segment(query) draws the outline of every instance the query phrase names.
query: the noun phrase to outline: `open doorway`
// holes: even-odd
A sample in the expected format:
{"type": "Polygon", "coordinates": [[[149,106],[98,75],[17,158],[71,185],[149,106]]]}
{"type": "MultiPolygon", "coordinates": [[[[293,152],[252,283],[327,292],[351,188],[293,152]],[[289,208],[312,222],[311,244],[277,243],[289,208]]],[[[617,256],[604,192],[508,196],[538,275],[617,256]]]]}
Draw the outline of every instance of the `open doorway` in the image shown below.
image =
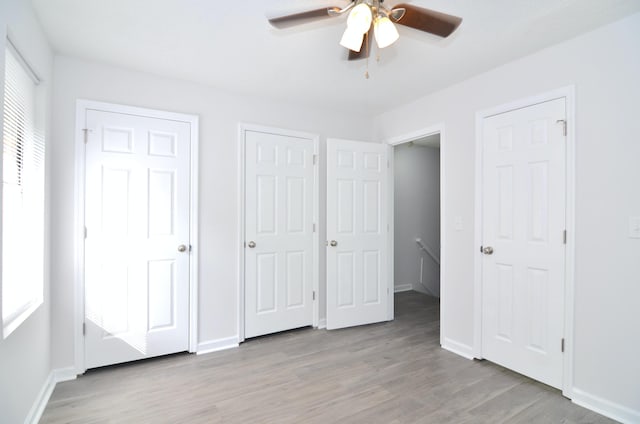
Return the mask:
{"type": "Polygon", "coordinates": [[[395,146],[394,153],[394,280],[396,291],[413,290],[438,298],[440,294],[440,135],[439,133],[395,146]]]}
{"type": "Polygon", "coordinates": [[[438,128],[412,134],[390,141],[392,161],[392,193],[392,216],[393,272],[394,290],[403,301],[398,303],[394,312],[396,316],[403,314],[402,305],[411,304],[424,308],[433,309],[432,321],[439,328],[439,309],[441,290],[441,178],[441,140],[442,130],[438,128]]]}

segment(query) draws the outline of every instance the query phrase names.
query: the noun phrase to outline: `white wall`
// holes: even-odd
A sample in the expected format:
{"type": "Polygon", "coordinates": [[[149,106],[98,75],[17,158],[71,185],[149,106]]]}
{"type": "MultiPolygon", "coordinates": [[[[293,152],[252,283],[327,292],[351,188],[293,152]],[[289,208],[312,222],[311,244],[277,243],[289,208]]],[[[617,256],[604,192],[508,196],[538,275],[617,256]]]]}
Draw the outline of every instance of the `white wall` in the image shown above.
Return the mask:
{"type": "Polygon", "coordinates": [[[475,113],[480,110],[573,84],[576,90],[576,224],[574,398],[630,421],[640,422],[640,340],[638,328],[640,321],[640,239],[628,239],[628,217],[640,215],[640,199],[638,188],[640,177],[640,121],[638,117],[640,93],[640,13],[511,63],[377,117],[377,139],[387,139],[442,122],[446,126],[445,190],[445,279],[442,283],[443,337],[446,344],[471,354],[474,343],[473,296],[474,260],[478,247],[474,242],[475,113]],[[463,231],[455,231],[453,225],[456,217],[462,217],[463,231]]]}
{"type": "MultiPolygon", "coordinates": [[[[50,331],[49,318],[50,310],[48,274],[47,270],[49,258],[48,247],[45,256],[45,280],[44,303],[24,322],[4,340],[0,340],[0,423],[21,423],[25,421],[50,373],[50,331]]],[[[52,53],[47,41],[42,32],[29,1],[19,0],[3,0],[0,4],[0,118],[4,102],[4,61],[7,32],[23,55],[43,81],[39,88],[42,93],[45,121],[45,137],[46,149],[50,150],[49,128],[52,74],[52,53]]],[[[50,240],[46,234],[45,245],[50,240]]],[[[2,124],[0,124],[0,135],[2,132],[2,124]]],[[[47,232],[49,226],[47,217],[47,232]]]]}
{"type": "MultiPolygon", "coordinates": [[[[640,354],[637,324],[640,320],[640,241],[627,238],[628,216],[640,214],[640,197],[635,186],[640,179],[637,104],[640,88],[636,81],[640,71],[640,14],[514,62],[377,117],[376,139],[387,139],[442,122],[446,125],[446,253],[446,291],[443,295],[443,333],[445,341],[471,353],[473,345],[473,263],[477,248],[474,244],[474,171],[475,111],[574,83],[577,92],[575,362],[574,393],[592,403],[627,416],[640,417],[640,407],[640,369],[636,362],[640,354]],[[463,231],[453,230],[455,218],[462,218],[463,231]]],[[[73,158],[75,98],[83,98],[198,114],[201,118],[200,240],[200,342],[212,341],[237,336],[237,186],[237,122],[243,121],[319,133],[323,152],[325,136],[371,140],[370,120],[363,116],[337,114],[231,95],[202,86],[60,57],[55,60],[52,196],[52,313],[53,361],[56,368],[73,364],[72,312],[73,308],[73,158]]],[[[47,345],[46,306],[0,347],[0,411],[13,411],[21,417],[29,402],[25,402],[47,373],[47,345]],[[6,381],[16,381],[19,375],[25,391],[16,401],[7,391],[6,381]],[[13,363],[19,354],[24,367],[13,363]]],[[[0,22],[19,22],[23,2],[2,2],[0,22]]],[[[21,32],[36,25],[30,16],[26,25],[16,25],[21,32]]],[[[320,240],[324,240],[324,212],[321,208],[320,240]]],[[[28,47],[39,49],[39,34],[28,47]]],[[[320,193],[324,193],[324,175],[321,171],[320,193]]],[[[324,281],[324,262],[321,262],[321,281],[324,281]]]]}
{"type": "Polygon", "coordinates": [[[396,287],[411,284],[414,290],[440,296],[439,267],[425,252],[418,248],[415,239],[420,238],[430,251],[439,257],[440,247],[440,149],[436,147],[428,147],[406,143],[394,147],[394,279],[396,287]],[[424,258],[423,273],[423,283],[426,289],[419,283],[420,265],[420,258],[424,258]]]}
{"type": "MultiPolygon", "coordinates": [[[[53,360],[55,368],[73,365],[73,301],[74,139],[76,99],[81,98],[200,115],[200,190],[199,315],[199,342],[205,344],[237,337],[238,299],[238,144],[238,126],[240,121],[321,134],[321,155],[325,150],[326,136],[368,140],[372,137],[369,118],[355,114],[343,115],[331,112],[300,107],[295,104],[280,104],[253,98],[236,96],[203,86],[64,57],[56,57],[54,65],[55,82],[53,136],[55,141],[52,218],[56,224],[53,230],[52,305],[54,347],[53,360]]],[[[324,216],[326,203],[321,195],[320,240],[325,240],[324,216]]],[[[324,248],[321,244],[320,282],[323,287],[325,273],[324,248]]],[[[325,172],[320,172],[320,193],[325,193],[325,172]]],[[[324,297],[321,291],[320,310],[324,318],[324,297]]],[[[323,155],[320,161],[320,170],[325,166],[323,155]]]]}

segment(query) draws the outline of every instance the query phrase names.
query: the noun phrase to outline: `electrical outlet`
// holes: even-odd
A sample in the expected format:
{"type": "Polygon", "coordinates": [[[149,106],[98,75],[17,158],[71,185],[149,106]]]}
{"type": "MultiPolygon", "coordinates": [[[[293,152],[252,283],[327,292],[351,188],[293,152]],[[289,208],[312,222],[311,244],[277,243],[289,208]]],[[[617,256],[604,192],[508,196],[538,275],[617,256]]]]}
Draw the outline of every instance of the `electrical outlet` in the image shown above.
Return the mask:
{"type": "Polygon", "coordinates": [[[629,220],[629,238],[639,238],[640,240],[640,216],[635,216],[637,217],[630,217],[629,220]]]}
{"type": "Polygon", "coordinates": [[[463,229],[463,221],[461,216],[457,216],[454,220],[454,229],[457,231],[462,231],[463,229]]]}

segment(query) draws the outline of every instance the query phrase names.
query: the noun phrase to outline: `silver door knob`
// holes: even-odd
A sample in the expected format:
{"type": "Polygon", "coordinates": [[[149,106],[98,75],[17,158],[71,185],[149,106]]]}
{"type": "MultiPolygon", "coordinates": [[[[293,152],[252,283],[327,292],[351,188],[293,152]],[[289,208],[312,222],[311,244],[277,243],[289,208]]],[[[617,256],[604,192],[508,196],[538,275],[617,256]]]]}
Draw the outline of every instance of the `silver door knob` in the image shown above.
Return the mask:
{"type": "Polygon", "coordinates": [[[330,241],[330,246],[335,247],[338,245],[337,241],[333,240],[330,241]]]}
{"type": "Polygon", "coordinates": [[[489,255],[493,254],[493,247],[489,246],[483,248],[483,253],[487,255],[489,255]]]}
{"type": "Polygon", "coordinates": [[[250,248],[254,248],[256,247],[256,243],[253,241],[249,241],[248,243],[248,247],[250,248]]]}
{"type": "Polygon", "coordinates": [[[184,252],[188,249],[187,248],[184,244],[180,244],[182,245],[179,245],[177,249],[179,253],[180,252],[184,252]]]}

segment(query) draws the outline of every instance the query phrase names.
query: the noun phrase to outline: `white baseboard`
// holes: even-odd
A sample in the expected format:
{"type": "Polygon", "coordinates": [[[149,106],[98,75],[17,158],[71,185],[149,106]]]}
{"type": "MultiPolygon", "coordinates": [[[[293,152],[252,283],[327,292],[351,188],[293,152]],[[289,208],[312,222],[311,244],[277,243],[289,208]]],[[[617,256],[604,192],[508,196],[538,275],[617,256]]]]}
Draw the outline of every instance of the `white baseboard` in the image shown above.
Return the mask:
{"type": "Polygon", "coordinates": [[[38,394],[32,407],[27,416],[25,420],[25,424],[36,424],[39,422],[42,415],[52,393],[55,387],[54,373],[55,372],[51,371],[48,376],[38,394]]]}
{"type": "Polygon", "coordinates": [[[418,282],[415,286],[414,284],[413,290],[427,295],[431,297],[440,298],[440,295],[430,291],[419,283],[418,282]]]}
{"type": "Polygon", "coordinates": [[[53,376],[55,384],[62,382],[73,380],[77,379],[77,373],[75,367],[67,367],[65,368],[61,368],[53,370],[53,376]]]}
{"type": "Polygon", "coordinates": [[[577,388],[572,388],[572,402],[576,404],[591,410],[614,420],[624,423],[640,423],[640,412],[591,394],[577,388]]]}
{"type": "Polygon", "coordinates": [[[199,343],[196,352],[197,355],[205,354],[228,349],[238,347],[239,345],[239,340],[237,336],[227,338],[214,340],[199,343]]]}
{"type": "Polygon", "coordinates": [[[38,394],[34,403],[25,420],[25,424],[36,424],[38,423],[55,388],[57,383],[76,379],[77,375],[74,367],[68,367],[66,368],[54,369],[49,374],[46,380],[38,394]]]}
{"type": "Polygon", "coordinates": [[[411,284],[396,284],[394,287],[394,292],[397,293],[402,292],[409,291],[413,290],[413,285],[411,284]]]}
{"type": "Polygon", "coordinates": [[[472,347],[467,345],[450,339],[445,337],[442,341],[441,347],[444,349],[461,356],[468,359],[473,360],[475,356],[474,356],[472,347]]]}
{"type": "Polygon", "coordinates": [[[324,319],[319,319],[317,328],[320,329],[326,329],[326,318],[322,318],[324,319]]]}

